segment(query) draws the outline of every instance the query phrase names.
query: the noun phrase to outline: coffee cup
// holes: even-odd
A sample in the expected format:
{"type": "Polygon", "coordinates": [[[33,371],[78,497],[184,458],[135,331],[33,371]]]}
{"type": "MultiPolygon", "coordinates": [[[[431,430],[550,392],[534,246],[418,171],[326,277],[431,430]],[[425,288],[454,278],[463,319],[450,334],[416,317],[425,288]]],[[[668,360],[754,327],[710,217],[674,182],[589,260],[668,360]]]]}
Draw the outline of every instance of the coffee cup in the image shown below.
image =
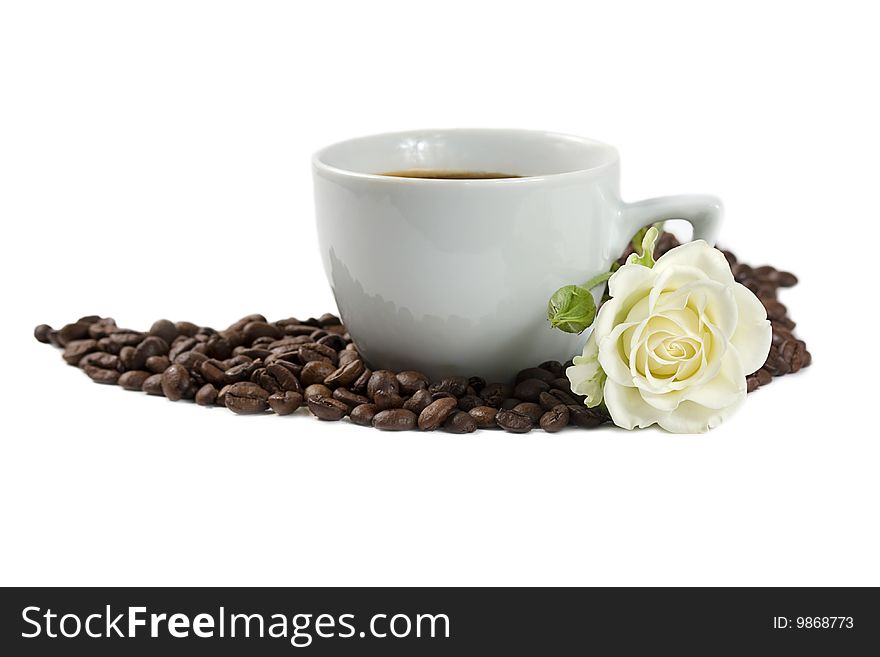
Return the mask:
{"type": "Polygon", "coordinates": [[[551,328],[547,318],[547,301],[563,285],[583,282],[607,270],[640,228],[664,220],[682,219],[693,225],[694,238],[713,244],[720,224],[721,204],[717,198],[704,195],[667,196],[626,204],[619,194],[619,157],[616,148],[587,138],[542,131],[494,129],[410,130],[357,138],[328,146],[314,154],[313,167],[318,238],[323,264],[343,320],[364,359],[373,369],[420,370],[432,377],[473,374],[504,382],[519,370],[549,360],[565,361],[580,351],[587,334],[572,335],[551,328]]]}

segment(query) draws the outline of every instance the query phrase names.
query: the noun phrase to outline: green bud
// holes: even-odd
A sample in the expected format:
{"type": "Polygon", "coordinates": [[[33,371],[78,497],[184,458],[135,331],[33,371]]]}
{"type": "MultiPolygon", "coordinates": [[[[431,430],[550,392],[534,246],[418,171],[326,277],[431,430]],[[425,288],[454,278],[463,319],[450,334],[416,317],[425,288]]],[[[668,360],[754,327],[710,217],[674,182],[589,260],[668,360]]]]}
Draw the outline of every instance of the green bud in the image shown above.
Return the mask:
{"type": "Polygon", "coordinates": [[[659,237],[659,231],[655,226],[651,226],[645,233],[642,239],[641,246],[641,254],[635,253],[631,254],[627,259],[626,264],[638,264],[650,268],[655,264],[655,260],[653,254],[656,242],[659,237]]]}
{"type": "Polygon", "coordinates": [[[568,285],[560,288],[554,293],[548,304],[548,318],[552,327],[570,333],[581,333],[593,323],[596,315],[596,306],[592,294],[589,289],[576,285],[568,285]]]}

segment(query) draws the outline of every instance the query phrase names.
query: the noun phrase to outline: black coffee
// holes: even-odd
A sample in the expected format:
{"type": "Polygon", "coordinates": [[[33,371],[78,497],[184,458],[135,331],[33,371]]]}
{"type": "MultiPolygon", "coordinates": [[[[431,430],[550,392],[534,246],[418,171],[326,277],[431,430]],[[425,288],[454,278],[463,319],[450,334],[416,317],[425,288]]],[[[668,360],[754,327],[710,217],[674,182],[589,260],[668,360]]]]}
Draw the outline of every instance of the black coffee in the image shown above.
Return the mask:
{"type": "Polygon", "coordinates": [[[458,170],[430,169],[412,169],[396,171],[386,172],[380,175],[395,177],[437,179],[457,180],[472,179],[504,179],[519,178],[523,176],[496,172],[480,171],[458,170]]]}

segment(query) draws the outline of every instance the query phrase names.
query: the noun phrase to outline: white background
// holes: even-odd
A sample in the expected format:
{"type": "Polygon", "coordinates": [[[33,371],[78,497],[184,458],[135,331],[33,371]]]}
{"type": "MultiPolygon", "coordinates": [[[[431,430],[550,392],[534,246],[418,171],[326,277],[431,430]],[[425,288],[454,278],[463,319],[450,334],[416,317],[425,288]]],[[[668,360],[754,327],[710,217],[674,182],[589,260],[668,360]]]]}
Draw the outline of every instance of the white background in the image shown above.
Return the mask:
{"type": "Polygon", "coordinates": [[[3,316],[0,584],[224,585],[451,584],[730,585],[879,585],[875,299],[878,151],[877,23],[861,3],[661,3],[461,2],[8,2],[0,9],[0,198],[3,316]],[[245,313],[260,312],[272,318],[316,315],[334,308],[316,249],[309,156],[324,143],[384,130],[455,126],[526,127],[582,134],[615,144],[621,149],[625,199],[683,192],[717,193],[728,208],[721,241],[753,265],[770,262],[798,273],[802,284],[783,296],[814,356],[814,366],[757,392],[728,424],[703,437],[614,430],[516,436],[487,431],[468,436],[391,434],[296,417],[245,417],[96,385],[30,336],[36,323],[60,325],[87,313],[113,315],[121,325],[143,329],[160,316],[223,327],[245,313]]]}

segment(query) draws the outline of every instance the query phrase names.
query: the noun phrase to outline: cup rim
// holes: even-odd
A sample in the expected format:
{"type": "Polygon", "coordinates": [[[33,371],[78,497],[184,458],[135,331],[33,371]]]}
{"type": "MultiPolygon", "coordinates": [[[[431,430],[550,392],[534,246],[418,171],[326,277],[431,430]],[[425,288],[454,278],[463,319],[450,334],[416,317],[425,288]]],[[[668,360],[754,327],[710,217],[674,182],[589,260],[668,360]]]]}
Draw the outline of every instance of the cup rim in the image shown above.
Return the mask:
{"type": "Polygon", "coordinates": [[[314,170],[351,178],[370,180],[387,184],[450,185],[484,186],[493,185],[512,185],[533,184],[544,180],[592,174],[609,169],[619,164],[619,152],[615,147],[599,140],[561,132],[530,129],[508,128],[442,128],[438,129],[422,129],[382,132],[341,140],[325,146],[312,154],[312,165],[314,170]],[[403,177],[363,172],[336,166],[329,164],[322,159],[329,150],[353,142],[378,138],[396,138],[436,134],[438,133],[487,133],[521,135],[525,134],[577,142],[587,146],[599,147],[607,150],[609,155],[608,159],[592,167],[580,168],[562,172],[512,178],[465,178],[455,179],[403,177]]]}

